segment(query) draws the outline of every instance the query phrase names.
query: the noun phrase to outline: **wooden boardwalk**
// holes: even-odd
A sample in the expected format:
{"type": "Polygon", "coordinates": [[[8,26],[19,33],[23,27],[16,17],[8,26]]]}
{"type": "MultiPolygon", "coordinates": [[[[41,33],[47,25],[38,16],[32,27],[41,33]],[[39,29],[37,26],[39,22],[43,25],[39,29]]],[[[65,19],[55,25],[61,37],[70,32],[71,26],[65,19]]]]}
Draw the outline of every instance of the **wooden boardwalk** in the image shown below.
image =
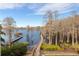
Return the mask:
{"type": "Polygon", "coordinates": [[[42,42],[43,44],[43,38],[41,34],[41,37],[40,42],[36,45],[30,50],[27,51],[26,56],[39,56],[40,54],[40,49],[42,42]]]}
{"type": "Polygon", "coordinates": [[[49,52],[44,52],[43,51],[42,56],[79,56],[79,54],[78,54],[74,52],[70,52],[58,51],[47,51],[49,52]]]}
{"type": "Polygon", "coordinates": [[[53,51],[42,51],[42,55],[47,56],[79,56],[79,54],[77,53],[78,52],[72,49],[68,49],[70,48],[62,50],[57,51],[59,50],[53,51]]]}

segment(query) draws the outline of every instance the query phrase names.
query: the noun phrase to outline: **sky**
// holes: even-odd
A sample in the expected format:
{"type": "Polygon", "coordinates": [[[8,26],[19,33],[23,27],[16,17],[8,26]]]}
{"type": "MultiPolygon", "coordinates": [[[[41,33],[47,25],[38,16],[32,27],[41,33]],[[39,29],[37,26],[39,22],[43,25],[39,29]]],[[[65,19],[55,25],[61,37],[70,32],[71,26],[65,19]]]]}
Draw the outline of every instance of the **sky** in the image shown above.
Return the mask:
{"type": "Polygon", "coordinates": [[[52,13],[56,11],[57,11],[57,13],[58,17],[56,18],[60,19],[68,17],[72,15],[72,11],[76,11],[76,15],[77,13],[79,16],[79,4],[77,3],[0,3],[0,21],[1,21],[7,17],[11,17],[16,21],[16,25],[20,27],[24,27],[28,25],[33,26],[39,26],[43,25],[43,23],[46,19],[45,15],[46,17],[46,12],[50,10],[51,12],[52,10],[52,13]]]}

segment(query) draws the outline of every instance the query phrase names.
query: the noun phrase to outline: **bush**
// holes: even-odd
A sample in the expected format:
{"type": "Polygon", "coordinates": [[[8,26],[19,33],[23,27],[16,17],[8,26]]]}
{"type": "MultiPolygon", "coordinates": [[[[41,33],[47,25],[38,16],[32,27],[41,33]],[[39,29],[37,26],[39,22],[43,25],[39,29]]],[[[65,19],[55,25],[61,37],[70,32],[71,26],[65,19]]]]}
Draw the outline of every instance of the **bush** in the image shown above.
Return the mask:
{"type": "Polygon", "coordinates": [[[27,47],[28,43],[17,43],[15,44],[9,48],[8,46],[6,47],[1,47],[1,55],[4,56],[19,56],[24,55],[27,51],[27,47]]]}
{"type": "Polygon", "coordinates": [[[1,55],[6,56],[10,55],[11,50],[7,47],[1,47],[1,55]]]}
{"type": "Polygon", "coordinates": [[[64,47],[62,48],[69,48],[70,46],[71,45],[67,43],[63,43],[63,45],[64,47]]]}
{"type": "Polygon", "coordinates": [[[79,45],[78,44],[74,44],[76,45],[69,47],[72,48],[79,49],[79,45]]]}
{"type": "Polygon", "coordinates": [[[58,45],[54,45],[42,44],[41,46],[41,50],[50,50],[48,51],[57,50],[61,50],[61,49],[58,45]]]}

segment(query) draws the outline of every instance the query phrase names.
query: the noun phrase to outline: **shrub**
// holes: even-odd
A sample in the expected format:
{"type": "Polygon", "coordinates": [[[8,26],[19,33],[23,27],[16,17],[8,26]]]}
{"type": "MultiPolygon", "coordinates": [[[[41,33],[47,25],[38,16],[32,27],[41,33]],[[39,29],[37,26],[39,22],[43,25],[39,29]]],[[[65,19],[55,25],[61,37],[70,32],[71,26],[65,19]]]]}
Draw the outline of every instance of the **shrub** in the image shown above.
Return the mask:
{"type": "Polygon", "coordinates": [[[73,45],[75,46],[70,46],[70,48],[75,50],[79,50],[79,45],[77,44],[73,45]]]}
{"type": "Polygon", "coordinates": [[[54,45],[42,44],[41,46],[41,50],[50,50],[48,51],[57,50],[61,50],[61,49],[58,45],[54,45]]]}
{"type": "Polygon", "coordinates": [[[64,47],[62,48],[69,48],[70,46],[71,45],[67,43],[63,43],[63,45],[64,47]]]}
{"type": "Polygon", "coordinates": [[[17,43],[12,46],[9,48],[8,46],[6,47],[1,47],[1,55],[4,56],[20,56],[25,54],[27,50],[27,47],[28,43],[23,43],[25,42],[21,43],[17,43]]]}
{"type": "Polygon", "coordinates": [[[10,55],[11,49],[10,51],[9,47],[1,47],[1,55],[6,56],[10,55]]]}

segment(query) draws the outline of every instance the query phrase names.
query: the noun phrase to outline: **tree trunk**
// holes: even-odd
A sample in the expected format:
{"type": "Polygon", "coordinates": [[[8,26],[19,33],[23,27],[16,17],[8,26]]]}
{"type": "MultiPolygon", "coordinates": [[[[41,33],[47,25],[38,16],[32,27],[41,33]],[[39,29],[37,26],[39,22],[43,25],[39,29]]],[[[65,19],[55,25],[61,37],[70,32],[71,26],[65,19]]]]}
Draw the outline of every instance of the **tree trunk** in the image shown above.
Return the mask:
{"type": "Polygon", "coordinates": [[[70,36],[68,31],[67,36],[67,43],[69,43],[69,36],[70,36]]]}
{"type": "Polygon", "coordinates": [[[77,37],[77,31],[75,34],[75,43],[78,44],[77,37]]]}
{"type": "Polygon", "coordinates": [[[49,31],[49,45],[53,44],[52,43],[51,33],[49,31]]]}
{"type": "Polygon", "coordinates": [[[11,47],[12,43],[11,45],[12,39],[12,33],[10,28],[9,30],[9,47],[11,47]]]}
{"type": "Polygon", "coordinates": [[[72,38],[72,44],[74,47],[74,28],[73,26],[72,38]]]}
{"type": "Polygon", "coordinates": [[[57,45],[57,33],[56,31],[55,41],[55,45],[57,45]]]}

